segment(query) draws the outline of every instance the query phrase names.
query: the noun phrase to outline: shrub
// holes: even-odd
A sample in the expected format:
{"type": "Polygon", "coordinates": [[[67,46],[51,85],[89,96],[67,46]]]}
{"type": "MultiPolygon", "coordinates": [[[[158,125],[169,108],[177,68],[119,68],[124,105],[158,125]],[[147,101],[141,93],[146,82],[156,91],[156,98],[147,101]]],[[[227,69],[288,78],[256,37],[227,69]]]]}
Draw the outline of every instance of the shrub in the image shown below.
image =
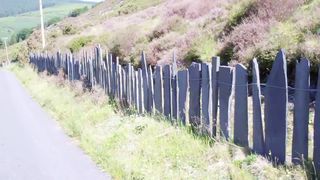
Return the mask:
{"type": "Polygon", "coordinates": [[[239,2],[234,4],[231,8],[226,26],[224,28],[223,32],[228,33],[232,30],[232,28],[241,23],[244,18],[248,17],[256,1],[254,0],[242,0],[244,1],[239,1],[239,2]]]}
{"type": "Polygon", "coordinates": [[[190,49],[185,55],[183,58],[187,63],[192,63],[190,62],[198,61],[200,59],[200,55],[198,53],[195,49],[190,49]]]}
{"type": "Polygon", "coordinates": [[[73,25],[66,25],[62,27],[62,31],[63,35],[71,35],[76,34],[77,30],[76,29],[73,25]]]}
{"type": "Polygon", "coordinates": [[[3,48],[4,46],[4,42],[1,38],[0,40],[0,48],[3,48]]]}
{"type": "Polygon", "coordinates": [[[59,22],[60,20],[61,22],[61,18],[59,17],[54,17],[50,19],[49,19],[47,23],[46,24],[47,27],[55,24],[59,22]]]}
{"type": "Polygon", "coordinates": [[[29,61],[29,53],[27,47],[24,45],[23,45],[19,47],[17,55],[15,60],[14,58],[14,61],[16,61],[22,64],[27,64],[29,61]]]}
{"type": "Polygon", "coordinates": [[[152,41],[153,39],[157,39],[172,31],[176,32],[181,33],[185,32],[187,28],[187,24],[183,22],[183,20],[181,17],[177,16],[173,16],[171,17],[161,21],[161,23],[155,27],[151,34],[148,35],[149,41],[152,41]]]}
{"type": "Polygon", "coordinates": [[[80,8],[74,9],[69,15],[69,17],[76,17],[83,13],[87,12],[88,11],[88,7],[86,6],[82,8],[80,8]]]}
{"type": "Polygon", "coordinates": [[[198,1],[190,0],[183,0],[181,1],[169,1],[166,8],[167,10],[167,17],[176,16],[174,15],[179,16],[183,18],[194,19],[195,19],[209,13],[209,12],[217,6],[217,2],[216,1],[208,0],[196,0],[198,1]]]}
{"type": "Polygon", "coordinates": [[[82,37],[79,37],[74,39],[70,42],[68,46],[70,50],[72,53],[77,52],[82,48],[87,45],[91,42],[92,42],[93,38],[93,36],[86,36],[82,37]]]}
{"type": "Polygon", "coordinates": [[[133,13],[139,10],[144,9],[151,6],[159,4],[163,0],[126,0],[128,1],[123,1],[123,3],[119,3],[121,4],[115,9],[115,12],[117,12],[117,15],[124,15],[133,13]]]}

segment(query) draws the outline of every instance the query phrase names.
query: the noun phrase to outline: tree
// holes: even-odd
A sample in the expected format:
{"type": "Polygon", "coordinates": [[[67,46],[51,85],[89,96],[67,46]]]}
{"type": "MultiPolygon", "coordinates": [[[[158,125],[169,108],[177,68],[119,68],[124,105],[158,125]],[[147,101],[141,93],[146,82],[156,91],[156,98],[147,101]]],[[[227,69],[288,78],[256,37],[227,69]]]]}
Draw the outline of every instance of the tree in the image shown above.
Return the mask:
{"type": "Polygon", "coordinates": [[[4,42],[1,38],[0,40],[0,48],[3,48],[4,46],[4,42]]]}
{"type": "Polygon", "coordinates": [[[23,41],[23,40],[27,39],[28,36],[32,34],[33,30],[31,29],[25,28],[23,29],[17,33],[16,38],[17,42],[23,41]]]}

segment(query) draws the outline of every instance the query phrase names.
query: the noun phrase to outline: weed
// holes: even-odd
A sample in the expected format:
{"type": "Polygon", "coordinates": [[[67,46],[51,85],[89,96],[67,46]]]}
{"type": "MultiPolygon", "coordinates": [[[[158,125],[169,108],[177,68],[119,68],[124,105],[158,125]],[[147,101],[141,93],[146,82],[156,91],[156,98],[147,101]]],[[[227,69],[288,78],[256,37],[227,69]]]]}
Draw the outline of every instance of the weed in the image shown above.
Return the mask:
{"type": "Polygon", "coordinates": [[[82,48],[92,42],[93,38],[93,36],[81,36],[83,37],[79,37],[72,40],[69,44],[69,48],[72,53],[77,52],[82,48]]]}

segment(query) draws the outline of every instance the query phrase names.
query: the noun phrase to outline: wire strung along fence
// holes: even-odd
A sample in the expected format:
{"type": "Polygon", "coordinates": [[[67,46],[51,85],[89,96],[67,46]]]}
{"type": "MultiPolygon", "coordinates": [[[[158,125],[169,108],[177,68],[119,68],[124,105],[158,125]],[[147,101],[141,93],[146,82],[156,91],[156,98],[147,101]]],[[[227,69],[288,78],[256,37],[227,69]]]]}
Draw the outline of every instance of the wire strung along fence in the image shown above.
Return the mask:
{"type": "MultiPolygon", "coordinates": [[[[108,96],[113,97],[120,102],[136,109],[139,114],[147,113],[151,114],[161,113],[170,120],[179,122],[184,125],[189,124],[196,129],[215,138],[224,138],[242,146],[251,148],[255,153],[267,156],[274,162],[281,164],[291,161],[296,164],[302,164],[304,160],[311,159],[316,169],[320,171],[320,92],[320,82],[316,89],[310,89],[309,73],[310,65],[308,59],[302,59],[296,63],[295,81],[294,96],[293,118],[288,118],[288,86],[286,58],[283,50],[278,51],[266,84],[260,84],[259,67],[256,58],[252,62],[252,83],[248,85],[248,71],[243,65],[239,64],[234,67],[220,65],[220,57],[213,57],[211,63],[192,63],[188,69],[177,70],[175,58],[172,65],[168,65],[152,67],[148,65],[144,52],[141,57],[141,68],[136,69],[130,64],[120,65],[118,58],[114,59],[111,53],[103,54],[99,45],[91,55],[85,54],[77,60],[70,54],[63,55],[59,52],[53,56],[41,54],[30,54],[30,63],[40,72],[46,71],[50,74],[57,75],[59,70],[63,69],[69,81],[77,81],[81,80],[89,82],[90,86],[99,86],[103,88],[108,96]],[[314,112],[313,127],[310,129],[309,116],[310,91],[317,92],[314,112]],[[292,138],[288,136],[288,124],[292,126],[292,138]],[[264,97],[261,92],[262,86],[264,91],[264,97]]],[[[320,72],[318,78],[320,81],[320,72]]]]}

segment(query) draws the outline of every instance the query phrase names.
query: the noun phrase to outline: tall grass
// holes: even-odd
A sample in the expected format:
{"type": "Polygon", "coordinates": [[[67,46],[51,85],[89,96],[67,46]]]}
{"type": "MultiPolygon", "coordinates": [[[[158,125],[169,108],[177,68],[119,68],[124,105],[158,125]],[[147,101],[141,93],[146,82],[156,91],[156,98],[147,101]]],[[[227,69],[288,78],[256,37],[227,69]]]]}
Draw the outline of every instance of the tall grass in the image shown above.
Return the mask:
{"type": "Polygon", "coordinates": [[[175,126],[161,117],[138,116],[133,114],[127,114],[115,108],[107,102],[107,98],[97,92],[83,93],[79,85],[64,83],[64,81],[55,77],[48,77],[43,74],[38,75],[29,66],[21,67],[16,66],[11,69],[17,76],[35,99],[58,121],[68,134],[76,140],[79,144],[104,170],[112,175],[116,179],[257,179],[292,179],[290,178],[302,179],[306,178],[304,170],[300,168],[284,167],[274,168],[272,164],[263,158],[254,154],[248,155],[247,151],[230,143],[222,141],[215,141],[212,143],[191,133],[184,127],[175,126]]]}

